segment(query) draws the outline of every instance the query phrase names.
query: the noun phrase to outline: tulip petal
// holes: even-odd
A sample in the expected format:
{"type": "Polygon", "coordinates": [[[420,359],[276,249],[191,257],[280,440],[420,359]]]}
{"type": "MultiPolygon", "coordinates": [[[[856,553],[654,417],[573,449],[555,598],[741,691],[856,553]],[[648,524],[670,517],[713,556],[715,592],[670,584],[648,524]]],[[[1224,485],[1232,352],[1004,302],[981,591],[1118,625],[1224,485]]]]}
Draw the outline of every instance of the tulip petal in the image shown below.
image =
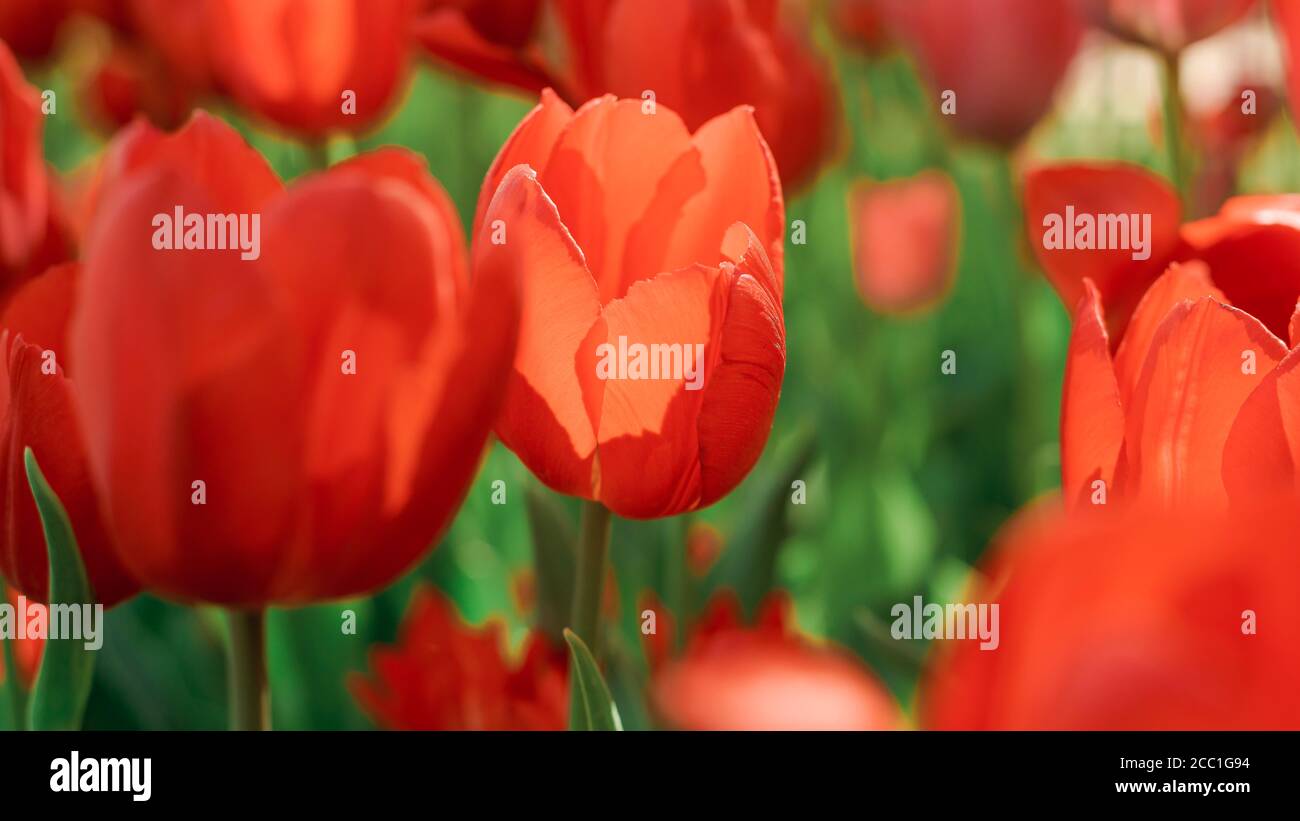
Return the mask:
{"type": "Polygon", "coordinates": [[[649,207],[661,181],[681,155],[691,149],[691,136],[676,113],[661,107],[647,114],[640,100],[618,100],[608,96],[592,101],[580,108],[558,138],[545,168],[539,171],[539,179],[585,257],[587,265],[599,286],[602,304],[623,296],[630,284],[621,268],[628,233],[649,207]]]}
{"type": "Polygon", "coordinates": [[[1224,304],[1231,304],[1211,281],[1209,268],[1198,260],[1180,264],[1175,263],[1152,285],[1142,297],[1123,336],[1115,356],[1115,368],[1122,397],[1131,396],[1149,352],[1154,337],[1172,308],[1185,300],[1195,300],[1209,295],[1224,304]]]}
{"type": "Polygon", "coordinates": [[[151,245],[151,219],[180,205],[186,213],[220,213],[223,205],[213,201],[202,188],[165,168],[137,176],[111,195],[87,249],[82,294],[72,330],[72,350],[78,365],[77,394],[93,476],[106,495],[101,501],[119,542],[132,547],[120,553],[129,570],[147,585],[168,594],[234,604],[263,601],[275,563],[266,559],[289,551],[296,537],[298,500],[304,497],[299,471],[301,442],[281,425],[265,425],[254,420],[299,418],[301,410],[292,380],[299,371],[290,360],[296,347],[274,314],[272,291],[257,261],[240,261],[238,250],[160,252],[151,245]],[[194,481],[205,482],[206,503],[193,503],[194,481]],[[177,567],[185,567],[185,584],[178,583],[177,567]],[[186,254],[181,277],[176,254],[186,254]]]}
{"type": "Polygon", "coordinates": [[[1224,446],[1231,427],[1246,398],[1286,353],[1286,346],[1255,318],[1206,296],[1194,302],[1185,301],[1173,307],[1155,335],[1127,411],[1126,444],[1127,476],[1137,494],[1168,502],[1185,499],[1213,505],[1226,499],[1221,473],[1224,446]]]}
{"type": "Polygon", "coordinates": [[[75,300],[76,285],[81,272],[77,263],[63,263],[49,268],[42,274],[27,281],[13,293],[0,314],[0,328],[8,329],[12,335],[21,334],[26,342],[55,353],[58,368],[69,372],[71,359],[67,336],[75,300]]]}
{"type": "Polygon", "coordinates": [[[1161,179],[1140,167],[1122,164],[1076,163],[1047,166],[1027,173],[1024,184],[1024,203],[1027,236],[1048,278],[1065,305],[1076,305],[1083,294],[1083,278],[1091,278],[1097,287],[1107,311],[1108,326],[1115,335],[1120,334],[1143,293],[1164,270],[1171,255],[1177,250],[1181,207],[1176,193],[1161,179]],[[1150,215],[1149,259],[1134,260],[1135,249],[1096,250],[1048,249],[1045,245],[1049,219],[1060,218],[1064,234],[1073,234],[1075,226],[1064,224],[1068,206],[1076,215],[1150,215]]]}
{"type": "MultiPolygon", "coordinates": [[[[1209,265],[1214,282],[1237,307],[1257,318],[1280,338],[1287,333],[1289,320],[1300,295],[1300,225],[1294,224],[1296,215],[1290,213],[1291,221],[1259,222],[1244,222],[1218,217],[1185,226],[1184,235],[1197,257],[1209,265]]],[[[1268,219],[1266,212],[1256,211],[1251,218],[1268,219]]]]}
{"type": "Polygon", "coordinates": [[[503,411],[497,425],[498,435],[546,485],[560,492],[590,498],[596,446],[595,424],[588,411],[584,383],[595,382],[595,373],[577,369],[578,357],[601,314],[598,290],[579,249],[531,168],[518,165],[507,174],[485,212],[485,225],[501,220],[506,232],[504,244],[497,245],[481,235],[475,245],[474,275],[496,277],[498,273],[488,273],[499,266],[522,275],[523,310],[519,333],[519,348],[513,373],[509,376],[503,411]]]}
{"type": "Polygon", "coordinates": [[[607,356],[614,370],[605,382],[598,434],[601,464],[600,499],[619,515],[635,518],[663,516],[691,509],[698,503],[701,484],[698,431],[695,424],[714,363],[718,358],[715,319],[724,309],[719,270],[696,266],[635,283],[624,297],[605,305],[607,356]],[[660,356],[661,348],[651,346],[675,346],[675,351],[660,356]],[[646,370],[640,376],[635,369],[644,361],[646,370]]]}
{"type": "Polygon", "coordinates": [[[1063,494],[1068,505],[1081,505],[1092,496],[1092,483],[1099,480],[1111,488],[1124,437],[1125,421],[1123,404],[1110,351],[1100,295],[1090,279],[1084,279],[1085,294],[1076,308],[1065,371],[1061,410],[1061,454],[1063,494]]]}
{"type": "Polygon", "coordinates": [[[1300,355],[1293,349],[1280,364],[1265,376],[1243,404],[1233,424],[1224,448],[1222,478],[1230,499],[1235,503],[1245,503],[1258,498],[1268,490],[1300,490],[1300,476],[1296,469],[1300,462],[1300,370],[1300,355]]]}
{"type": "Polygon", "coordinates": [[[553,148],[560,134],[573,118],[574,111],[549,88],[542,91],[539,104],[526,115],[503,146],[487,172],[480,192],[472,234],[477,239],[481,231],[491,229],[484,225],[484,214],[506,174],[517,165],[527,165],[535,169],[545,169],[553,148]]]}
{"type": "Polygon", "coordinates": [[[690,139],[694,150],[685,151],[667,172],[646,212],[629,233],[623,261],[624,286],[662,271],[671,271],[694,264],[715,265],[721,260],[720,251],[726,233],[736,221],[748,225],[757,235],[772,262],[780,295],[783,271],[784,200],[775,162],[761,135],[750,107],[738,107],[703,124],[690,139]]]}
{"type": "Polygon", "coordinates": [[[531,93],[536,93],[555,83],[540,61],[527,52],[490,41],[477,30],[459,9],[445,8],[436,10],[417,19],[412,29],[414,37],[431,55],[453,67],[493,83],[499,83],[531,93]]]}

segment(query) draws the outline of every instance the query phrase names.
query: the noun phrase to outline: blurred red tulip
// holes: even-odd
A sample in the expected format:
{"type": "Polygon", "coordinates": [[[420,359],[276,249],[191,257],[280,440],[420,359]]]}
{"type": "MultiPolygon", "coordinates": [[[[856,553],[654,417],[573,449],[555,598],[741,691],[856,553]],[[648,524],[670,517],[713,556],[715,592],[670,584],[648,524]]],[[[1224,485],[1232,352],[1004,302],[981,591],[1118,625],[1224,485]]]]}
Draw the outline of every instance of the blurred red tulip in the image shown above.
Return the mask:
{"type": "Polygon", "coordinates": [[[154,52],[124,44],[116,44],[104,60],[94,70],[81,92],[87,108],[99,124],[111,132],[128,124],[138,115],[144,115],[155,125],[164,128],[174,128],[183,124],[192,111],[194,99],[191,89],[177,84],[169,73],[170,66],[160,61],[154,52]]]}
{"type": "Polygon", "coordinates": [[[859,291],[868,306],[881,313],[907,313],[933,306],[946,294],[954,279],[960,239],[961,204],[959,193],[949,177],[941,171],[928,170],[912,178],[882,182],[862,181],[854,185],[849,194],[849,220],[853,239],[856,280],[859,291]]]}
{"type": "MultiPolygon", "coordinates": [[[[789,600],[776,594],[766,602],[754,626],[744,625],[738,600],[732,595],[722,594],[715,598],[692,630],[681,657],[669,661],[663,656],[672,639],[664,636],[651,645],[651,699],[656,712],[669,727],[688,730],[864,730],[901,729],[902,719],[898,706],[879,680],[860,662],[836,647],[813,644],[794,631],[789,600]]],[[[658,620],[661,633],[670,628],[665,620],[658,620]]]]}
{"type": "Polygon", "coordinates": [[[785,338],[782,312],[783,201],[777,173],[749,109],[740,107],[707,123],[692,136],[677,115],[662,105],[650,110],[640,100],[595,99],[575,112],[548,91],[502,149],[484,181],[475,224],[474,267],[482,276],[517,270],[524,281],[519,351],[496,433],[545,484],[560,492],[601,502],[620,515],[636,518],[667,516],[707,506],[734,488],[755,463],[768,436],[784,372],[785,338]],[[650,345],[679,346],[672,365],[663,373],[650,345]]]}
{"type": "MultiPolygon", "coordinates": [[[[30,691],[37,677],[45,643],[45,639],[25,637],[12,640],[15,662],[18,669],[19,681],[23,689],[30,691]]],[[[7,673],[4,662],[3,644],[0,644],[0,687],[4,684],[7,673]]],[[[13,589],[9,589],[7,598],[11,606],[17,608],[20,603],[18,599],[19,593],[13,589]]]]}
{"type": "Polygon", "coordinates": [[[463,497],[481,455],[514,353],[518,310],[517,284],[510,272],[487,269],[469,282],[464,247],[453,205],[414,154],[394,148],[361,155],[284,190],[267,163],[226,124],[200,112],[180,133],[164,136],[141,122],[123,133],[108,152],[72,337],[78,397],[92,471],[122,561],[146,587],[172,596],[240,606],[306,602],[369,592],[391,581],[430,548],[463,497]],[[187,250],[165,250],[171,237],[170,216],[179,211],[185,216],[187,250]]]}
{"type": "Polygon", "coordinates": [[[49,190],[42,148],[43,116],[39,92],[26,82],[14,57],[4,45],[0,43],[0,156],[4,157],[0,165],[0,298],[30,273],[30,267],[44,245],[50,216],[49,190]]]}
{"type": "Polygon", "coordinates": [[[489,80],[536,93],[555,82],[545,65],[546,60],[534,40],[539,33],[539,22],[543,5],[542,0],[427,0],[414,28],[415,39],[435,58],[455,68],[489,80]]]}
{"type": "Polygon", "coordinates": [[[881,52],[889,45],[890,39],[880,6],[882,0],[832,0],[830,7],[830,17],[836,34],[850,44],[859,48],[869,54],[881,52]]]}
{"type": "Polygon", "coordinates": [[[1168,54],[1176,54],[1190,44],[1210,36],[1246,15],[1255,4],[1256,0],[1075,0],[1085,15],[1096,25],[1122,38],[1146,45],[1168,54]]]}
{"type": "Polygon", "coordinates": [[[1122,498],[1153,497],[1167,503],[1190,499],[1213,507],[1281,484],[1295,485],[1289,454],[1300,452],[1290,426],[1287,404],[1278,405],[1296,358],[1287,350],[1297,342],[1293,317],[1300,292],[1300,198],[1292,195],[1230,199],[1217,216],[1180,226],[1175,192],[1138,167],[1073,164],[1043,168],[1028,175],[1025,186],[1026,228],[1041,262],[1065,303],[1076,307],[1062,402],[1062,470],[1066,499],[1073,504],[1091,500],[1099,480],[1122,498]],[[1044,226],[1071,206],[1077,214],[1151,216],[1145,260],[1134,260],[1132,250],[1048,250],[1043,247],[1044,226]]]}
{"type": "Polygon", "coordinates": [[[5,0],[0,6],[0,41],[14,54],[25,59],[41,59],[49,55],[54,45],[57,32],[67,12],[67,0],[5,0]]]}
{"type": "Polygon", "coordinates": [[[493,9],[499,25],[514,20],[506,33],[491,34],[472,21],[484,2],[442,2],[417,25],[417,37],[434,56],[490,81],[510,85],[532,93],[554,85],[573,106],[604,93],[636,99],[652,91],[656,103],[676,111],[691,131],[739,105],[753,105],[757,122],[774,155],[787,189],[797,189],[809,183],[835,143],[838,107],[827,64],[816,55],[807,39],[806,22],[774,0],[662,0],[656,4],[635,0],[560,0],[555,4],[563,42],[543,42],[543,27],[536,26],[537,3],[515,2],[512,10],[493,9]],[[547,58],[563,53],[563,62],[547,58]],[[521,36],[533,31],[531,42],[521,36]]]}
{"type": "Polygon", "coordinates": [[[1225,729],[1300,729],[1300,656],[1294,650],[1300,638],[1300,554],[1294,547],[1300,524],[1293,501],[1258,502],[1230,517],[1188,507],[1170,511],[1147,507],[1070,514],[1036,511],[1010,526],[986,561],[984,572],[966,600],[999,605],[999,645],[983,651],[977,641],[938,642],[923,675],[918,702],[922,726],[931,729],[1221,730],[1225,729]]]}
{"type": "Polygon", "coordinates": [[[399,647],[372,649],[370,656],[371,677],[353,674],[348,685],[363,710],[381,727],[398,730],[564,730],[568,711],[567,656],[536,631],[529,634],[516,665],[503,658],[503,625],[496,621],[476,629],[461,621],[450,599],[431,587],[418,588],[402,625],[399,647]]]}
{"type": "Polygon", "coordinates": [[[229,95],[257,115],[306,138],[319,139],[333,130],[360,132],[376,126],[403,88],[416,0],[263,0],[253,3],[242,0],[209,0],[209,31],[222,33],[211,39],[216,80],[229,95]]]}
{"type": "Polygon", "coordinates": [[[954,127],[966,136],[1005,146],[1016,144],[1049,109],[1056,88],[1071,63],[1081,39],[1084,24],[1070,1],[1058,0],[881,0],[880,9],[893,35],[913,50],[923,74],[930,80],[937,110],[944,92],[955,92],[954,127]]]}
{"type": "Polygon", "coordinates": [[[28,482],[24,461],[24,450],[30,446],[45,477],[66,509],[96,600],[111,607],[138,589],[112,551],[92,485],[75,408],[72,375],[78,373],[67,343],[68,326],[74,305],[80,270],[74,262],[52,268],[23,285],[12,297],[0,318],[0,500],[4,513],[0,542],[0,571],[11,585],[32,599],[47,602],[49,577],[48,554],[42,525],[28,482]]]}
{"type": "Polygon", "coordinates": [[[1285,47],[1286,84],[1288,96],[1293,110],[1300,109],[1300,57],[1300,0],[1273,0],[1271,7],[1274,22],[1279,31],[1279,35],[1285,47]]]}

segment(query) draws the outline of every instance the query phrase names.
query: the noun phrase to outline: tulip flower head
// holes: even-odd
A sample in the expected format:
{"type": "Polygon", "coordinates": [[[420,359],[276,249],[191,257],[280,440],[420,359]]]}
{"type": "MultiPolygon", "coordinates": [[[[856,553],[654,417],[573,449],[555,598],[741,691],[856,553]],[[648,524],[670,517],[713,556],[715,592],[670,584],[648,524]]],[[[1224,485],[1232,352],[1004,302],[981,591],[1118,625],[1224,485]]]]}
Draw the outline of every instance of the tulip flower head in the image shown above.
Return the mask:
{"type": "Polygon", "coordinates": [[[45,477],[67,512],[96,601],[110,607],[135,592],[137,587],[112,549],[91,478],[75,404],[75,376],[78,370],[68,342],[69,325],[81,274],[76,262],[52,268],[21,286],[0,315],[0,478],[0,499],[5,513],[0,541],[0,571],[13,587],[34,600],[49,601],[49,563],[44,528],[29,486],[24,460],[25,450],[30,447],[45,477]]]}
{"type": "Polygon", "coordinates": [[[784,373],[785,339],[782,311],[783,200],[776,169],[749,108],[737,108],[704,124],[693,136],[673,110],[636,101],[601,97],[574,111],[548,91],[512,135],[490,169],[479,200],[473,254],[475,272],[492,277],[499,268],[517,272],[524,284],[520,344],[496,433],[549,488],[602,503],[620,515],[637,518],[667,516],[709,505],[731,490],[753,466],[769,433],[784,373]]]}
{"type": "Polygon", "coordinates": [[[815,644],[798,634],[793,627],[791,602],[782,595],[771,595],[761,608],[755,625],[744,625],[738,599],[724,592],[713,599],[692,628],[682,655],[674,660],[667,657],[672,627],[667,619],[660,620],[660,631],[648,645],[652,673],[651,700],[657,714],[670,727],[691,730],[868,730],[901,728],[902,720],[897,704],[870,670],[841,649],[815,644]]]}
{"type": "Polygon", "coordinates": [[[1177,54],[1189,45],[1215,33],[1245,16],[1256,4],[1256,0],[1075,0],[1090,20],[1102,28],[1122,38],[1146,45],[1167,54],[1177,54]]]}
{"type": "Polygon", "coordinates": [[[363,154],[285,188],[266,163],[231,127],[198,112],[181,132],[165,136],[142,122],[120,135],[105,159],[70,348],[79,369],[77,391],[91,468],[123,564],[149,588],[180,598],[245,607],[307,602],[368,592],[389,582],[428,550],[461,501],[478,463],[515,349],[518,310],[516,282],[508,275],[487,269],[470,280],[456,212],[415,155],[394,148],[363,154]]]}
{"type": "Polygon", "coordinates": [[[1147,172],[1123,165],[1071,165],[1048,166],[1030,173],[1024,185],[1028,233],[1048,277],[1074,314],[1062,405],[1061,441],[1064,492],[1070,503],[1102,503],[1112,492],[1125,499],[1193,500],[1214,506],[1281,486],[1298,487],[1294,459],[1300,455],[1300,438],[1288,412],[1297,338],[1295,314],[1300,285],[1300,206],[1293,195],[1241,197],[1227,201],[1218,215],[1181,226],[1175,192],[1147,172]],[[1135,259],[1129,247],[1046,249],[1038,240],[1051,217],[1068,208],[1074,212],[1076,237],[1084,238],[1087,224],[1121,226],[1110,217],[1148,216],[1151,230],[1147,259],[1135,259]]]}
{"type": "Polygon", "coordinates": [[[1009,525],[985,563],[970,599],[1001,605],[1001,643],[997,650],[981,650],[978,641],[944,641],[935,647],[922,679],[919,701],[920,724],[928,729],[1075,730],[1164,730],[1295,729],[1300,727],[1300,656],[1293,651],[1300,638],[1300,555],[1294,548],[1299,525],[1292,500],[1263,497],[1231,514],[1197,507],[1101,507],[1080,513],[1038,509],[1009,525]]]}
{"type": "Polygon", "coordinates": [[[564,730],[568,710],[567,655],[538,631],[530,632],[516,664],[503,657],[503,625],[496,621],[477,629],[462,622],[451,601],[432,587],[417,588],[402,625],[399,647],[373,649],[370,655],[371,677],[353,676],[349,686],[359,704],[381,727],[399,730],[564,730]]]}

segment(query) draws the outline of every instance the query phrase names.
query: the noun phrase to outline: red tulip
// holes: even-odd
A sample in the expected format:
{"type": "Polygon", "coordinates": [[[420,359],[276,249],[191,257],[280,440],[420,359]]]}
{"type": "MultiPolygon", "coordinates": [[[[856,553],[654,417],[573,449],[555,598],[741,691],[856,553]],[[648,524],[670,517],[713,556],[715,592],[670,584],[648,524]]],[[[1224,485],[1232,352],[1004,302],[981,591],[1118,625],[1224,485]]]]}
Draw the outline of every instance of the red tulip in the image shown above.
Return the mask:
{"type": "Polygon", "coordinates": [[[1295,0],[1273,0],[1271,7],[1274,21],[1285,47],[1286,63],[1286,85],[1293,112],[1300,104],[1300,65],[1300,3],[1295,0]]]}
{"type": "MultiPolygon", "coordinates": [[[[671,727],[690,730],[871,730],[900,728],[903,722],[897,705],[878,679],[861,663],[842,650],[812,643],[793,630],[789,601],[775,596],[766,603],[756,626],[743,625],[738,602],[733,596],[715,597],[693,630],[681,657],[670,661],[662,656],[671,639],[659,634],[651,650],[652,677],[651,696],[656,713],[671,727]]],[[[665,632],[666,620],[658,623],[661,634],[665,632]]]]}
{"type": "Polygon", "coordinates": [[[1001,145],[1014,145],[1048,111],[1056,88],[1070,64],[1081,39],[1084,25],[1070,2],[1036,0],[881,0],[881,11],[892,33],[913,50],[923,72],[931,82],[936,110],[940,110],[941,95],[948,90],[955,93],[954,125],[961,134],[1001,145]]]}
{"type": "Polygon", "coordinates": [[[779,180],[750,110],[742,107],[709,121],[692,136],[674,112],[660,105],[650,113],[639,100],[596,99],[575,112],[549,92],[513,133],[490,169],[479,200],[473,264],[477,272],[518,271],[524,282],[520,345],[496,433],[545,484],[560,492],[602,502],[617,514],[637,518],[666,516],[709,505],[734,488],[754,464],[768,435],[784,372],[785,342],[781,304],[783,205],[779,180]]]}
{"type": "Polygon", "coordinates": [[[857,285],[866,305],[883,313],[908,313],[933,305],[948,291],[954,278],[959,244],[961,201],[957,190],[948,175],[931,169],[909,179],[877,183],[866,181],[857,183],[851,190],[849,204],[857,285]]]}
{"type": "Polygon", "coordinates": [[[1097,25],[1125,39],[1144,44],[1168,54],[1176,54],[1189,45],[1213,34],[1245,16],[1255,5],[1255,0],[1075,0],[1088,18],[1097,25]]]}
{"type": "Polygon", "coordinates": [[[831,18],[835,32],[844,40],[869,54],[883,52],[889,44],[890,40],[886,24],[881,12],[881,0],[832,0],[830,7],[831,18]]]}
{"type": "Polygon", "coordinates": [[[4,45],[0,43],[0,156],[4,157],[0,165],[0,297],[30,274],[30,267],[44,246],[50,218],[49,190],[42,150],[43,115],[38,91],[26,82],[14,57],[4,45]]]}
{"type": "Polygon", "coordinates": [[[239,103],[261,117],[307,138],[319,139],[332,130],[359,132],[374,127],[400,93],[405,76],[410,30],[414,18],[415,0],[261,0],[251,3],[240,0],[209,0],[209,29],[222,35],[211,39],[216,80],[239,103]]]}
{"type": "Polygon", "coordinates": [[[416,39],[435,58],[459,70],[534,93],[538,92],[554,82],[545,66],[545,58],[534,41],[538,35],[543,0],[426,0],[426,4],[413,29],[416,39]]]}
{"type": "Polygon", "coordinates": [[[979,641],[939,642],[924,673],[918,701],[922,726],[933,729],[1219,730],[1300,728],[1300,656],[1293,651],[1300,639],[1300,554],[1294,548],[1300,527],[1292,500],[1275,500],[1269,507],[1257,502],[1230,517],[1196,509],[1099,509],[1083,514],[1037,513],[1008,528],[965,601],[999,605],[999,640],[996,650],[981,650],[979,641]]]}
{"type": "Polygon", "coordinates": [[[486,33],[471,21],[482,2],[440,3],[417,26],[417,37],[434,56],[486,79],[535,93],[548,86],[558,87],[572,106],[604,93],[636,99],[652,91],[657,103],[676,111],[691,130],[739,105],[753,105],[756,119],[775,156],[786,186],[795,190],[810,181],[835,144],[837,101],[827,65],[812,52],[803,22],[785,14],[770,0],[662,0],[656,4],[637,0],[561,0],[555,5],[563,34],[558,42],[544,41],[545,27],[535,25],[536,3],[517,2],[512,14],[492,4],[499,25],[512,20],[508,37],[486,33]],[[531,41],[520,37],[532,31],[531,41]]]}
{"type": "Polygon", "coordinates": [[[354,675],[348,683],[358,703],[381,727],[398,730],[564,730],[568,709],[567,660],[564,652],[550,645],[542,633],[530,632],[516,665],[503,658],[503,624],[494,621],[477,630],[460,620],[451,601],[435,589],[424,586],[416,591],[402,626],[399,647],[371,650],[371,678],[354,675]]]}
{"type": "Polygon", "coordinates": [[[76,263],[51,268],[18,289],[0,316],[0,468],[0,499],[5,513],[0,540],[0,571],[9,583],[32,599],[48,602],[49,586],[48,554],[42,523],[29,486],[24,461],[24,449],[31,448],[46,479],[66,509],[96,600],[108,607],[133,594],[138,589],[112,551],[92,485],[74,404],[73,375],[79,371],[67,345],[68,324],[74,305],[79,273],[76,263]]]}
{"type": "MultiPolygon", "coordinates": [[[[30,691],[37,677],[46,639],[26,637],[11,640],[20,683],[23,689],[30,691]]],[[[6,673],[3,649],[0,645],[0,686],[4,685],[6,673]]],[[[9,589],[7,597],[10,605],[17,608],[19,603],[17,590],[9,589]]]]}
{"type": "Polygon", "coordinates": [[[72,348],[90,464],[122,561],[146,587],[174,596],[244,607],[313,601],[369,592],[391,581],[427,551],[458,505],[478,464],[515,348],[517,307],[516,283],[507,272],[485,269],[469,282],[460,230],[452,204],[415,156],[397,148],[364,154],[285,189],[264,160],[229,127],[201,112],[177,135],[162,135],[142,123],[124,133],[110,150],[86,258],[84,289],[72,326],[72,348]],[[172,236],[166,219],[179,210],[186,215],[235,215],[234,225],[206,220],[205,250],[158,250],[172,236]]]}
{"type": "Polygon", "coordinates": [[[1287,350],[1297,342],[1292,316],[1300,293],[1300,201],[1294,196],[1236,198],[1226,203],[1218,216],[1179,226],[1177,198],[1172,190],[1143,170],[1122,166],[1061,165],[1030,173],[1024,186],[1028,232],[1047,274],[1067,305],[1076,305],[1062,404],[1062,457],[1064,494],[1070,502],[1094,501],[1098,480],[1123,498],[1151,497],[1167,502],[1192,500],[1213,506],[1294,480],[1288,454],[1297,452],[1284,398],[1295,357],[1287,350]],[[1133,214],[1152,217],[1145,243],[1150,258],[1134,261],[1132,250],[1048,250],[1043,247],[1044,226],[1071,206],[1077,214],[1133,214]]]}

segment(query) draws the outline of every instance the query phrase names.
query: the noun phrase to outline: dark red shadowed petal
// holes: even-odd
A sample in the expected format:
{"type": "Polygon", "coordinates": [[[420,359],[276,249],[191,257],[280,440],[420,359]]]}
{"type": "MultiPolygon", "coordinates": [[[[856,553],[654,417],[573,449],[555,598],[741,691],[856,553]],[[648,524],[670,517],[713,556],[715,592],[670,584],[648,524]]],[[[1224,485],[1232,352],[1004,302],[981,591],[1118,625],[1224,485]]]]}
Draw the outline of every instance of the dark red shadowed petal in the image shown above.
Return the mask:
{"type": "MultiPolygon", "coordinates": [[[[1083,294],[1083,278],[1093,279],[1107,311],[1107,323],[1115,339],[1119,337],[1143,293],[1163,271],[1178,248],[1181,208],[1177,195],[1162,179],[1139,167],[1125,164],[1077,163],[1046,166],[1027,173],[1024,184],[1024,204],[1027,237],[1048,278],[1066,305],[1076,305],[1083,294]],[[1097,250],[1046,249],[1044,245],[1048,217],[1055,215],[1064,222],[1067,206],[1072,206],[1075,214],[1151,215],[1150,259],[1133,260],[1133,249],[1097,250]]],[[[1071,232],[1074,226],[1064,225],[1065,231],[1071,232]]]]}

